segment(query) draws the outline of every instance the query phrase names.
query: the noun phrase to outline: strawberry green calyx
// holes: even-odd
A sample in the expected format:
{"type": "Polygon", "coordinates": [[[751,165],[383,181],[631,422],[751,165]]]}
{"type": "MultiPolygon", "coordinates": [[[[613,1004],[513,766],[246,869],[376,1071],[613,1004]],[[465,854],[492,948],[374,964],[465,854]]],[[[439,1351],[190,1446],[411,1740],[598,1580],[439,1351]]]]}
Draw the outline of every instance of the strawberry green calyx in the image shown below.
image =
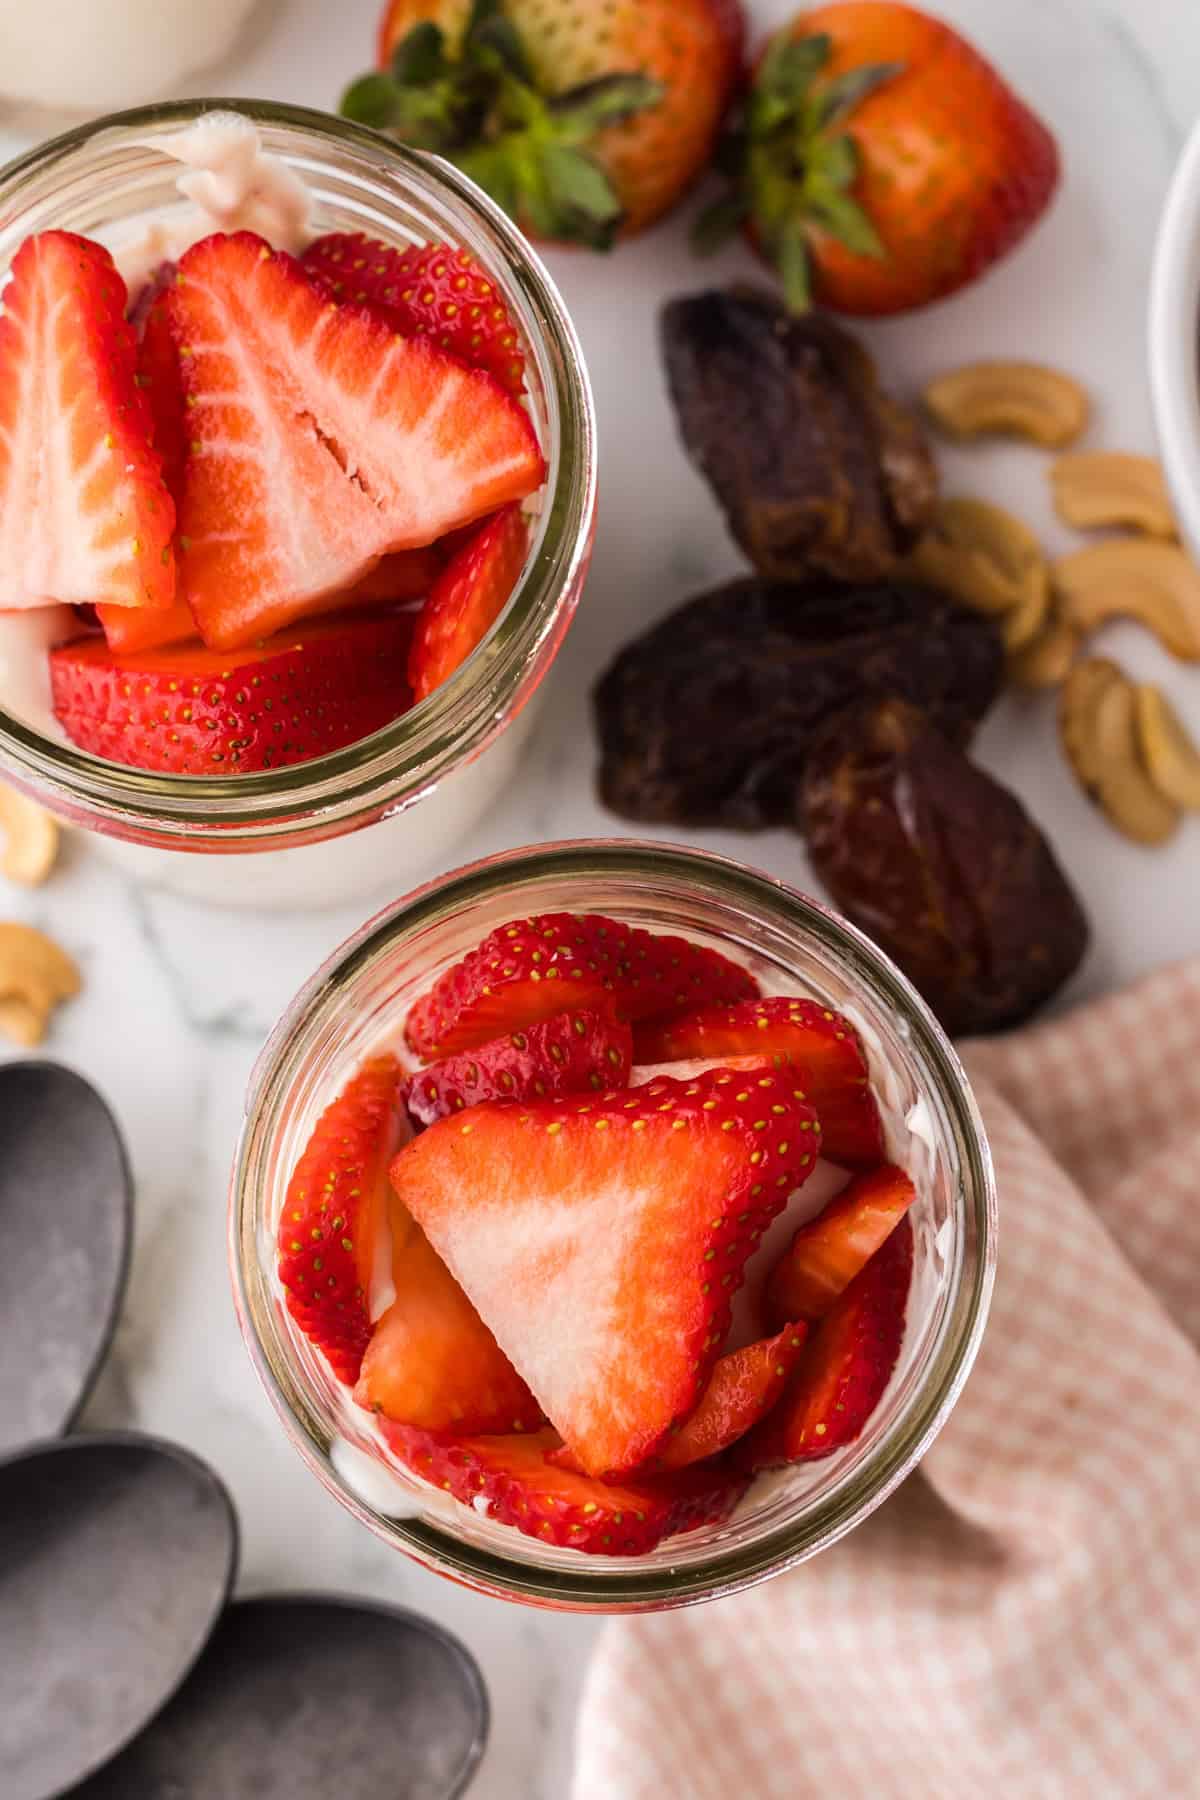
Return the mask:
{"type": "Polygon", "coordinates": [[[831,79],[823,76],[832,48],[828,35],[819,34],[795,39],[782,34],[770,42],[735,123],[722,146],[718,164],[730,183],[729,191],[699,215],[692,232],[693,248],[706,254],[740,227],[748,231],[780,272],[789,306],[798,313],[808,309],[812,299],[810,233],[814,229],[832,237],[857,254],[880,258],[887,254],[867,213],[852,196],[859,169],[858,147],[846,125],[860,101],[903,71],[899,63],[868,64],[831,79]]]}
{"type": "Polygon", "coordinates": [[[397,45],[389,69],[366,74],[347,89],[340,105],[344,115],[446,158],[475,180],[508,214],[540,236],[608,249],[622,221],[622,206],[610,178],[588,147],[600,130],[660,104],[664,86],[638,72],[612,73],[552,96],[539,85],[517,31],[497,0],[475,0],[461,44],[452,51],[441,28],[429,20],[415,25],[397,45]]]}

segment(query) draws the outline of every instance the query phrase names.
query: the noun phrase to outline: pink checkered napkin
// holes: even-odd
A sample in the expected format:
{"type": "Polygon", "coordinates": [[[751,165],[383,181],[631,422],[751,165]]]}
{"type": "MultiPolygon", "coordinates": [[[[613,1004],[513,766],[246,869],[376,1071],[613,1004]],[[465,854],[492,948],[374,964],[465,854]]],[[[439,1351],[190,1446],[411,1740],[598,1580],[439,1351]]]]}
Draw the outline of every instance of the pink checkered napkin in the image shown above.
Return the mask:
{"type": "Polygon", "coordinates": [[[1161,972],[1127,992],[1011,1038],[968,1046],[965,1057],[987,1122],[1000,1186],[1001,1258],[991,1317],[978,1362],[954,1414],[915,1477],[846,1541],[786,1577],[712,1606],[609,1624],[590,1672],[581,1718],[574,1800],[910,1800],[1128,1800],[1200,1797],[1200,963],[1161,972]]]}

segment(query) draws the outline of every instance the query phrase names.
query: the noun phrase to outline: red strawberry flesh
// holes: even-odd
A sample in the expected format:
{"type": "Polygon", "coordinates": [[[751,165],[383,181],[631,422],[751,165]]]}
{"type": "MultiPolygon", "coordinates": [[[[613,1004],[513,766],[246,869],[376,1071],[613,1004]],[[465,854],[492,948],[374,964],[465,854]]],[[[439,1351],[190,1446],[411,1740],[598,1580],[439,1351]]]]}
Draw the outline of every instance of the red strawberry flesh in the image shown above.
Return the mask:
{"type": "Polygon", "coordinates": [[[767,1316],[780,1325],[799,1318],[817,1318],[824,1315],[897,1226],[916,1196],[910,1176],[892,1164],[859,1176],[814,1219],[799,1228],[791,1244],[774,1269],[766,1288],[767,1316]]]}
{"type": "Polygon", "coordinates": [[[637,1025],[633,1042],[637,1064],[755,1053],[775,1055],[791,1067],[821,1119],[825,1155],[850,1167],[873,1166],[884,1160],[884,1139],[878,1107],[869,1085],[869,1068],[858,1033],[844,1016],[819,1002],[808,998],[774,997],[726,1007],[710,1006],[686,1016],[637,1025]]]}
{"type": "Polygon", "coordinates": [[[471,654],[503,611],[525,566],[529,543],[529,523],[515,503],[485,522],[456,552],[434,582],[417,621],[409,662],[409,677],[416,702],[422,700],[451,676],[471,654]]]}
{"type": "Polygon", "coordinates": [[[218,775],[259,771],[303,762],[359,741],[401,715],[411,702],[405,673],[412,618],[402,614],[372,614],[303,622],[258,646],[222,653],[186,645],[114,655],[100,639],[83,639],[52,650],[49,656],[54,713],[74,744],[107,760],[165,773],[218,775]]]}
{"type": "Polygon", "coordinates": [[[593,1554],[620,1556],[644,1554],[668,1537],[726,1519],[745,1490],[746,1480],[717,1463],[661,1474],[638,1474],[613,1485],[554,1465],[547,1458],[562,1442],[552,1429],[521,1435],[445,1438],[381,1420],[380,1428],[390,1449],[415,1473],[470,1507],[486,1502],[487,1516],[540,1541],[593,1554]]]}
{"type": "Polygon", "coordinates": [[[494,1099],[540,1100],[575,1093],[599,1092],[629,1082],[631,1038],[630,1028],[605,1012],[587,1009],[562,1013],[524,1031],[494,1041],[419,1071],[406,1086],[405,1095],[410,1115],[424,1126],[482,1101],[494,1099]]]}
{"type": "Polygon", "coordinates": [[[403,337],[424,336],[470,365],[484,368],[515,396],[523,391],[524,360],[517,326],[493,283],[468,252],[437,242],[399,247],[359,234],[329,233],[311,242],[300,258],[307,271],[325,285],[336,301],[369,306],[403,337]]]}
{"type": "Polygon", "coordinates": [[[730,1296],[761,1232],[813,1169],[821,1140],[814,1116],[783,1075],[714,1072],[688,1084],[662,1080],[635,1091],[617,1090],[585,1100],[487,1102],[434,1124],[397,1156],[390,1171],[395,1192],[421,1226],[583,1467],[594,1476],[629,1470],[654,1454],[672,1425],[693,1410],[730,1321],[730,1296]]]}
{"type": "Polygon", "coordinates": [[[746,971],[717,952],[675,936],[653,934],[604,916],[551,913],[513,921],[494,930],[474,951],[440,977],[429,994],[417,1001],[409,1012],[405,1033],[412,1049],[426,1058],[442,1057],[533,1024],[569,1007],[606,1007],[629,1021],[677,1013],[691,1006],[754,999],[759,989],[746,971]]]}
{"type": "Polygon", "coordinates": [[[354,1397],[364,1406],[395,1421],[433,1431],[500,1432],[535,1430],[543,1421],[540,1409],[481,1319],[415,1222],[393,1196],[387,1211],[391,1237],[391,1268],[395,1299],[378,1320],[364,1355],[354,1397]]]}
{"type": "Polygon", "coordinates": [[[656,1456],[654,1467],[665,1469],[681,1468],[722,1452],[752,1428],[774,1405],[803,1350],[808,1328],[803,1321],[785,1326],[775,1337],[757,1341],[719,1357],[697,1406],[656,1456]]]}
{"type": "Polygon", "coordinates": [[[0,589],[6,609],[42,606],[51,601],[168,608],[175,598],[174,507],[153,445],[146,400],[136,381],[137,349],[134,330],[125,318],[126,290],[107,250],[69,232],[49,231],[26,238],[14,257],[0,315],[0,589]]]}
{"type": "Polygon", "coordinates": [[[367,309],[334,304],[293,258],[245,232],[202,240],[186,253],[164,302],[181,362],[190,438],[180,511],[181,582],[206,642],[218,648],[237,647],[313,609],[363,576],[387,553],[420,546],[533,491],[544,477],[544,464],[528,414],[485,371],[469,368],[424,338],[402,338],[367,309]]]}
{"type": "Polygon", "coordinates": [[[287,1293],[287,1307],[300,1328],[325,1355],[338,1379],[352,1384],[358,1377],[371,1332],[369,1313],[371,1280],[387,1206],[387,1165],[397,1140],[399,1066],[392,1056],[380,1056],[365,1063],[320,1118],[290,1180],[279,1224],[279,1278],[287,1293]]]}
{"type": "Polygon", "coordinates": [[[882,1398],[896,1364],[902,1344],[913,1257],[912,1225],[907,1214],[815,1328],[778,1403],[733,1452],[739,1466],[748,1470],[821,1459],[857,1440],[882,1398]]]}

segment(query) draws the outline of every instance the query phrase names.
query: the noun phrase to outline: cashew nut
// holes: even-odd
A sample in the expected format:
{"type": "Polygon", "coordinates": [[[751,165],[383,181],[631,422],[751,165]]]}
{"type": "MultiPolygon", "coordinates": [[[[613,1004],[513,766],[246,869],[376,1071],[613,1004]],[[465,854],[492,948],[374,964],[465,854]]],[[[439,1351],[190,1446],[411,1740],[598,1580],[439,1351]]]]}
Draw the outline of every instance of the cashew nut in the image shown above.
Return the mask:
{"type": "Polygon", "coordinates": [[[1161,465],[1151,457],[1119,452],[1083,451],[1064,454],[1051,464],[1050,477],[1055,508],[1063,522],[1080,529],[1122,527],[1169,540],[1177,536],[1175,519],[1161,465]]]}
{"type": "Polygon", "coordinates": [[[1036,620],[1025,636],[1035,631],[1048,601],[1048,573],[1040,547],[1032,532],[1016,516],[989,502],[963,496],[940,501],[927,531],[908,558],[908,568],[917,579],[944,590],[967,605],[987,613],[1005,617],[1019,612],[1026,621],[1033,614],[1036,620]]]}
{"type": "Polygon", "coordinates": [[[1034,639],[1008,658],[1008,678],[1016,685],[1032,690],[1060,685],[1070,672],[1079,648],[1079,636],[1052,612],[1048,621],[1034,639]]]}
{"type": "Polygon", "coordinates": [[[1059,718],[1061,739],[1068,759],[1085,790],[1122,834],[1141,844],[1156,845],[1167,841],[1178,827],[1180,810],[1154,786],[1141,763],[1135,721],[1134,688],[1115,664],[1104,659],[1090,659],[1076,666],[1063,686],[1059,718]]]}
{"type": "Polygon", "coordinates": [[[956,439],[970,439],[985,435],[1016,436],[1047,447],[1066,447],[1082,434],[1090,415],[1087,391],[1069,375],[1044,366],[1021,361],[981,361],[949,372],[928,383],[923,392],[924,405],[934,425],[956,439]]]}
{"type": "Polygon", "coordinates": [[[1200,750],[1162,691],[1154,685],[1140,684],[1135,687],[1135,719],[1142,760],[1153,784],[1170,802],[1187,811],[1200,811],[1200,750]]]}
{"type": "Polygon", "coordinates": [[[0,927],[0,1031],[22,1045],[33,1046],[43,1039],[50,1016],[56,1006],[79,992],[80,976],[76,964],[53,940],[32,927],[14,922],[1,922],[0,927]]]}
{"type": "Polygon", "coordinates": [[[1155,633],[1168,651],[1186,661],[1200,661],[1200,573],[1180,546],[1138,537],[1121,537],[1101,541],[1059,559],[1051,568],[1052,588],[1065,622],[1084,635],[1115,616],[1137,619],[1155,633]]]}
{"type": "Polygon", "coordinates": [[[0,823],[5,839],[3,855],[0,859],[0,870],[10,880],[23,885],[36,886],[48,878],[57,856],[59,840],[58,824],[47,811],[15,788],[0,782],[0,823]]]}

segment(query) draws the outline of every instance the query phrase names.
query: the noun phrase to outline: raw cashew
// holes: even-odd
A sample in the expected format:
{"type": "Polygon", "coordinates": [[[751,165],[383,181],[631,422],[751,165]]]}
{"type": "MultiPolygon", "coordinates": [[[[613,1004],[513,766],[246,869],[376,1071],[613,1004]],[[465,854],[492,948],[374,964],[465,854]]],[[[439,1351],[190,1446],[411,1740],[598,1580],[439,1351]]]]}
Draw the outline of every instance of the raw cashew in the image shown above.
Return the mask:
{"type": "Polygon", "coordinates": [[[1070,376],[1051,368],[1026,362],[994,360],[975,363],[950,371],[928,383],[923,393],[924,406],[934,424],[953,438],[969,439],[985,435],[1016,436],[1047,447],[1065,447],[1079,438],[1089,419],[1089,400],[1085,389],[1070,376]]]}
{"type": "Polygon", "coordinates": [[[1079,636],[1052,613],[1047,623],[1035,638],[1008,658],[1008,674],[1011,681],[1018,686],[1035,689],[1057,686],[1067,678],[1079,649],[1079,636]]]}
{"type": "Polygon", "coordinates": [[[1114,617],[1130,617],[1146,625],[1172,654],[1187,661],[1200,661],[1200,572],[1179,545],[1132,536],[1104,540],[1061,558],[1051,568],[1052,587],[1063,621],[1084,635],[1114,617]]]}
{"type": "Polygon", "coordinates": [[[1017,640],[1024,643],[1036,632],[1047,607],[1049,573],[1037,539],[1023,522],[999,506],[963,495],[939,502],[928,530],[910,555],[907,567],[917,579],[939,588],[977,610],[1006,618],[1018,616],[1017,640]]]}
{"type": "Polygon", "coordinates": [[[1116,665],[1104,659],[1089,659],[1075,668],[1063,686],[1060,708],[1060,732],[1065,752],[1082,785],[1118,830],[1135,842],[1153,846],[1166,842],[1178,827],[1180,810],[1156,788],[1142,765],[1136,729],[1134,688],[1116,665]]]}
{"type": "Polygon", "coordinates": [[[23,885],[36,886],[47,879],[56,860],[59,842],[58,826],[51,814],[18,790],[0,782],[0,827],[4,834],[4,848],[0,863],[0,871],[10,880],[23,885]]]}
{"type": "Polygon", "coordinates": [[[1166,483],[1159,463],[1150,457],[1121,452],[1087,451],[1062,454],[1050,467],[1050,478],[1056,511],[1065,523],[1079,529],[1120,527],[1167,539],[1177,537],[1177,529],[1166,483]]]}
{"type": "Polygon", "coordinates": [[[28,925],[3,921],[0,925],[0,1031],[24,1046],[33,1046],[43,1039],[50,1016],[57,1005],[79,992],[80,976],[74,961],[50,938],[28,925]]]}
{"type": "Polygon", "coordinates": [[[1166,798],[1185,811],[1200,811],[1200,749],[1161,690],[1153,685],[1139,684],[1135,689],[1135,719],[1142,760],[1153,784],[1166,798]]]}

